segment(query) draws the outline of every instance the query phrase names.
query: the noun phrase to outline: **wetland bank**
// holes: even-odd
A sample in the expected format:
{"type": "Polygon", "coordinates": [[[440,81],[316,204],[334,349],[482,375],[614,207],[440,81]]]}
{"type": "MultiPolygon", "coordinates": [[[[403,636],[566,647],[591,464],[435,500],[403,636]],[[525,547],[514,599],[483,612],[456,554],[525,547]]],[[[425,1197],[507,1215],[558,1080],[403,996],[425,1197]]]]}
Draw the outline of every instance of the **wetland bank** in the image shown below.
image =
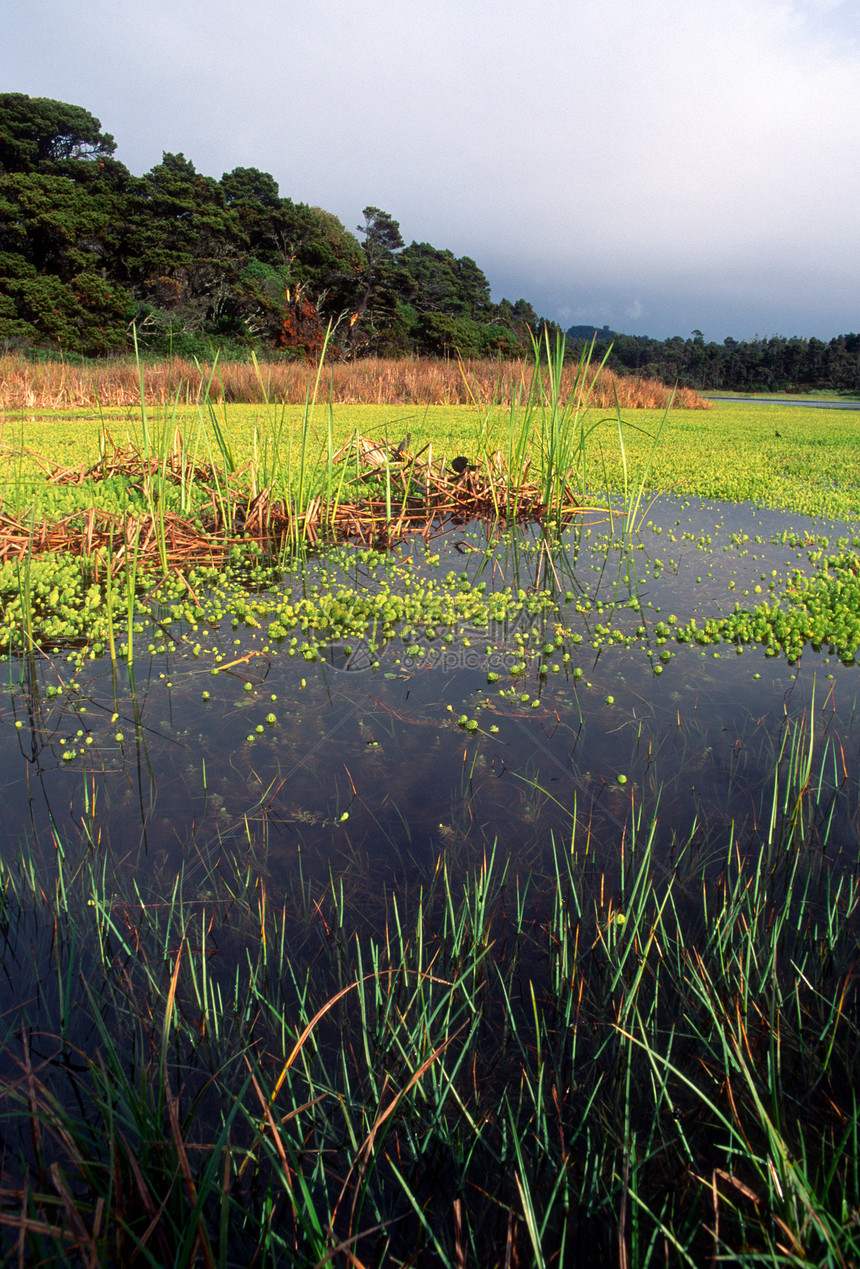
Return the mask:
{"type": "Polygon", "coordinates": [[[322,406],[306,411],[185,403],[73,422],[28,414],[5,418],[3,772],[2,1239],[9,1258],[96,1264],[555,1264],[852,1263],[858,1257],[857,1028],[858,779],[857,668],[860,616],[856,558],[860,511],[854,423],[823,412],[735,405],[701,411],[604,411],[556,395],[504,409],[322,406]],[[331,498],[372,516],[373,532],[326,533],[331,498]],[[191,552],[191,526],[230,542],[223,553],[191,552]],[[423,527],[403,514],[419,498],[436,500],[423,527]],[[464,482],[484,497],[482,518],[470,518],[464,482]],[[38,552],[61,523],[66,554],[38,552]]]}

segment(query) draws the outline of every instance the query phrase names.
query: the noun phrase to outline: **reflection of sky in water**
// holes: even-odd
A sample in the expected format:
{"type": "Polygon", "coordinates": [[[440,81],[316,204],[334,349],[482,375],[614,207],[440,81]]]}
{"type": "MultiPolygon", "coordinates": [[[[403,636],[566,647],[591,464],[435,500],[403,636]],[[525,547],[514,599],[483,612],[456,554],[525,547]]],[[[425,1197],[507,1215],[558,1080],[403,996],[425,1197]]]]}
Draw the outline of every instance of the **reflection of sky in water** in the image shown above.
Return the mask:
{"type": "MultiPolygon", "coordinates": [[[[230,628],[194,638],[210,649],[216,639],[232,668],[211,676],[212,655],[137,658],[135,704],[123,668],[114,680],[105,660],[78,675],[79,696],[47,693],[74,677],[62,659],[35,661],[19,687],[14,663],[0,733],[4,771],[5,858],[35,839],[47,853],[54,829],[62,841],[118,861],[144,879],[171,879],[183,864],[191,879],[225,849],[266,867],[274,879],[299,866],[309,875],[354,868],[377,884],[432,867],[441,853],[460,862],[472,861],[497,839],[504,854],[526,867],[552,835],[610,867],[641,807],[643,834],[659,805],[658,849],[666,855],[695,829],[695,846],[719,867],[734,820],[738,842],[766,839],[773,800],[772,772],[787,726],[804,718],[818,764],[826,753],[822,806],[836,785],[843,793],[829,831],[830,849],[856,853],[857,738],[854,723],[857,669],[808,650],[796,668],[754,649],[680,647],[657,678],[644,646],[591,649],[589,624],[607,617],[577,615],[568,603],[565,620],[584,635],[565,665],[541,678],[534,660],[510,696],[514,631],[505,632],[512,654],[492,661],[500,681],[487,683],[486,632],[466,631],[470,644],[422,641],[424,656],[408,658],[402,642],[383,650],[375,670],[357,640],[349,653],[337,644],[323,664],[259,654],[264,638],[230,628]],[[479,727],[470,735],[456,721],[464,715],[479,727]],[[71,748],[85,751],[69,763],[61,756],[71,748]]],[[[617,609],[612,624],[634,631],[675,613],[679,621],[728,610],[744,591],[806,562],[806,550],[753,542],[793,526],[813,537],[823,530],[799,518],[730,507],[718,511],[662,502],[647,515],[664,533],[646,530],[632,559],[643,610],[617,609]],[[750,541],[724,551],[730,533],[747,533],[750,541]],[[712,538],[705,552],[695,544],[703,534],[712,538]]],[[[554,569],[561,590],[624,603],[630,598],[619,551],[591,553],[597,528],[562,559],[522,550],[516,561],[520,586],[545,582],[554,569]]],[[[440,569],[479,575],[491,589],[509,585],[514,561],[500,553],[489,562],[465,533],[458,546],[433,544],[442,554],[440,569]]],[[[374,584],[355,566],[346,570],[354,585],[374,584]]]]}

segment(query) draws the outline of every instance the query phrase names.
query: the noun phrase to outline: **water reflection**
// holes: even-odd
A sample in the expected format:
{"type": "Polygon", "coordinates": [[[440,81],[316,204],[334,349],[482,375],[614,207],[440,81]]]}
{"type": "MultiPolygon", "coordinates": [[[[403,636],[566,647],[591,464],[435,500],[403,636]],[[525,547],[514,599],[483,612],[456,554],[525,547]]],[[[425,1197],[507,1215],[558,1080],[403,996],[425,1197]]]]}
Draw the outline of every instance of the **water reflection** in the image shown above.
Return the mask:
{"type": "MultiPolygon", "coordinates": [[[[4,774],[4,856],[61,850],[132,872],[143,886],[166,887],[181,868],[205,888],[214,861],[228,852],[284,883],[295,868],[308,878],[353,871],[378,889],[433,868],[440,856],[466,863],[496,842],[519,867],[539,858],[552,836],[608,868],[630,834],[658,814],[656,844],[665,857],[687,840],[719,869],[732,835],[737,848],[779,834],[780,817],[789,813],[798,747],[809,756],[820,811],[809,824],[808,845],[857,856],[856,668],[808,651],[796,667],[756,650],[676,648],[664,669],[653,627],[670,612],[681,621],[730,609],[738,594],[767,584],[775,571],[804,566],[810,544],[839,530],[752,509],[667,504],[649,513],[650,526],[626,548],[605,526],[577,527],[562,554],[549,552],[537,531],[508,544],[463,531],[433,545],[440,558],[430,563],[417,543],[400,553],[417,574],[463,573],[493,590],[553,588],[559,609],[524,614],[505,627],[422,632],[382,647],[363,640],[333,642],[322,659],[309,663],[257,630],[225,626],[135,661],[134,676],[101,660],[76,673],[61,657],[33,656],[10,663],[0,747],[4,774]],[[594,632],[613,608],[613,628],[638,636],[633,646],[592,647],[594,632]],[[797,546],[764,541],[799,524],[797,546]],[[520,675],[510,670],[546,640],[550,653],[531,656],[520,675]],[[559,626],[578,637],[553,645],[559,626]]],[[[304,589],[337,572],[355,587],[379,586],[385,579],[348,553],[284,582],[304,589]]]]}

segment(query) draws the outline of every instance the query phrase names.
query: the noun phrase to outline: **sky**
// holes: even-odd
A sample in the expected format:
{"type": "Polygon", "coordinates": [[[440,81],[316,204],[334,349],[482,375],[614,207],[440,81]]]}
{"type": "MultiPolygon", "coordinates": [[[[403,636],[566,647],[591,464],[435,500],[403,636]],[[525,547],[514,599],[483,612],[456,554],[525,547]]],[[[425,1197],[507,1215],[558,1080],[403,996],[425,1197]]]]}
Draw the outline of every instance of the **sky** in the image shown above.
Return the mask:
{"type": "Polygon", "coordinates": [[[474,258],[490,281],[494,300],[527,298],[540,314],[564,325],[589,324],[661,339],[700,330],[708,340],[776,335],[828,338],[860,328],[860,3],[853,0],[395,0],[4,0],[0,88],[86,107],[117,140],[116,156],[139,176],[159,162],[163,151],[182,152],[202,173],[217,177],[239,165],[271,172],[284,196],[330,210],[354,231],[367,204],[386,210],[399,222],[403,237],[474,258]]]}

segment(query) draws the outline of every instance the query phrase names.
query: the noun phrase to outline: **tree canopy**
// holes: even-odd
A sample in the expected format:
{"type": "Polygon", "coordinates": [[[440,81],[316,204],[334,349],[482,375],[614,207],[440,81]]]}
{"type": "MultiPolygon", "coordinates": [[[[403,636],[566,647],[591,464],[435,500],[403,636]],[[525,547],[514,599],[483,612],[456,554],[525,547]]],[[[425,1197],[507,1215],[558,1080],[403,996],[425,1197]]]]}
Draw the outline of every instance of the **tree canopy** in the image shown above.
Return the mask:
{"type": "Polygon", "coordinates": [[[607,364],[611,369],[636,373],[702,392],[738,391],[743,392],[797,392],[807,389],[860,393],[860,335],[853,333],[840,335],[827,342],[814,338],[772,336],[742,342],[727,336],[722,343],[705,341],[701,331],[693,330],[687,339],[677,336],[661,341],[641,336],[632,336],[578,326],[567,331],[568,346],[575,352],[596,336],[596,350],[602,358],[611,342],[607,364]]]}
{"type": "Polygon", "coordinates": [[[112,155],[116,147],[113,137],[102,132],[100,121],[83,108],[44,98],[32,98],[20,93],[2,93],[0,97],[0,172],[29,172],[44,171],[70,173],[70,164],[112,155]]]}
{"type": "Polygon", "coordinates": [[[17,93],[0,94],[0,337],[7,345],[46,346],[93,355],[126,349],[134,326],[141,343],[156,351],[207,352],[210,344],[298,355],[317,354],[331,323],[335,347],[342,355],[435,353],[477,355],[521,353],[528,344],[528,328],[538,317],[525,301],[493,303],[488,281],[474,260],[423,243],[406,246],[394,216],[374,205],[363,209],[364,222],[353,234],[330,212],[283,197],[274,176],[253,167],[237,167],[217,179],[201,174],[184,154],[164,152],[161,162],[139,178],[114,159],[115,141],[85,108],[17,93]]]}
{"type": "MultiPolygon", "coordinates": [[[[165,152],[151,171],[136,177],[114,157],[116,142],[85,107],[18,93],[0,93],[0,340],[6,347],[43,348],[93,355],[125,352],[135,329],[141,344],[153,351],[205,355],[214,344],[235,353],[253,349],[265,355],[314,356],[321,350],[327,327],[333,327],[332,349],[343,356],[408,355],[518,356],[530,348],[530,335],[545,324],[526,299],[493,301],[488,280],[475,260],[425,242],[405,242],[395,216],[372,204],[362,209],[363,222],[351,233],[332,212],[284,197],[273,175],[253,167],[236,167],[218,179],[200,173],[185,154],[165,152]]],[[[823,387],[860,393],[860,335],[851,333],[829,340],[773,337],[748,341],[707,342],[699,330],[663,341],[618,334],[605,327],[595,332],[601,356],[612,339],[608,366],[703,390],[773,391],[823,387]]],[[[566,332],[572,357],[593,337],[590,327],[576,326],[566,332]]]]}

